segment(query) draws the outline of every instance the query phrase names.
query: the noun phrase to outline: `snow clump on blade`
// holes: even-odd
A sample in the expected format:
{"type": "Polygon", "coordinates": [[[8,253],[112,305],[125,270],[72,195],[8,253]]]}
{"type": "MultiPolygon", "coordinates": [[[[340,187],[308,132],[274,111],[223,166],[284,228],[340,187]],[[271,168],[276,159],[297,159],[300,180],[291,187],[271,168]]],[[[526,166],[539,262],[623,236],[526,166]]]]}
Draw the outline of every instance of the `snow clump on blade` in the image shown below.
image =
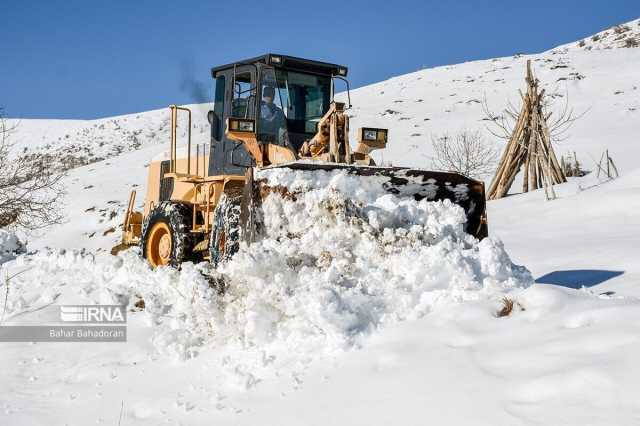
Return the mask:
{"type": "Polygon", "coordinates": [[[267,186],[285,187],[288,191],[270,191],[262,203],[263,238],[249,246],[243,246],[231,261],[221,268],[229,283],[228,304],[224,305],[226,325],[231,335],[241,336],[244,345],[251,347],[282,345],[305,354],[349,349],[360,344],[362,338],[381,326],[400,321],[419,318],[441,305],[485,298],[498,298],[514,289],[532,285],[531,274],[524,268],[513,264],[499,241],[489,239],[479,242],[464,232],[465,214],[461,208],[448,200],[433,202],[388,193],[384,188],[385,178],[354,176],[344,171],[288,171],[284,169],[267,169],[255,176],[267,186]]]}

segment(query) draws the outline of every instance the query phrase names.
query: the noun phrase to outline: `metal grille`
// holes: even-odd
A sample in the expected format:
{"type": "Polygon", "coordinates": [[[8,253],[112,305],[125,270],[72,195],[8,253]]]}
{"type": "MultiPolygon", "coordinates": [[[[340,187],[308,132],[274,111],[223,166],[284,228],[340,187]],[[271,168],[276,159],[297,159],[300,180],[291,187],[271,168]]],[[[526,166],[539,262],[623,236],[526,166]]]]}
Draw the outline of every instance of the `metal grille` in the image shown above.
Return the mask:
{"type": "Polygon", "coordinates": [[[164,175],[169,172],[170,168],[170,162],[167,160],[161,162],[160,167],[160,188],[159,201],[166,201],[170,200],[171,195],[173,191],[173,178],[165,178],[164,175]]]}

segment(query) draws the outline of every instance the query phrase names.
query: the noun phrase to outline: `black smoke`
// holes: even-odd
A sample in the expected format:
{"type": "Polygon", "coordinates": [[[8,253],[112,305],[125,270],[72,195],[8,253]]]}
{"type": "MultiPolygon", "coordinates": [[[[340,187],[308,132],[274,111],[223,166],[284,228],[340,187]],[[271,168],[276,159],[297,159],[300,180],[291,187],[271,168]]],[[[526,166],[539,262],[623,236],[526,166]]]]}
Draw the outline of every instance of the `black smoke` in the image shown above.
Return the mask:
{"type": "Polygon", "coordinates": [[[188,95],[190,99],[190,102],[197,103],[205,103],[210,101],[209,85],[197,77],[193,59],[184,59],[181,64],[181,76],[180,90],[188,95]]]}

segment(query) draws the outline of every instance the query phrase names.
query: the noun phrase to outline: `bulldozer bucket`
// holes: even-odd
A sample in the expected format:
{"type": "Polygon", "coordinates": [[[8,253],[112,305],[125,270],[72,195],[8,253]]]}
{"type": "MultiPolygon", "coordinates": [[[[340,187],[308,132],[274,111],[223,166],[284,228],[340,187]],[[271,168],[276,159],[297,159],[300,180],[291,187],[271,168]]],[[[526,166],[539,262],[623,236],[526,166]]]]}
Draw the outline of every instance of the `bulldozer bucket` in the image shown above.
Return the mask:
{"type": "Polygon", "coordinates": [[[138,244],[141,231],[142,221],[142,214],[133,210],[136,196],[136,190],[131,191],[127,207],[124,216],[122,228],[123,230],[122,236],[120,244],[119,244],[111,248],[111,255],[117,255],[118,253],[138,244]]]}
{"type": "MultiPolygon", "coordinates": [[[[361,176],[380,176],[388,179],[383,184],[383,188],[390,193],[405,197],[412,197],[418,201],[425,199],[429,201],[438,201],[447,199],[463,208],[467,218],[465,229],[467,233],[479,239],[489,236],[486,218],[486,205],[484,183],[454,172],[447,172],[431,171],[401,167],[386,167],[310,162],[294,162],[267,167],[267,169],[274,168],[285,168],[293,170],[312,171],[322,170],[326,171],[343,170],[350,174],[361,176]]],[[[252,175],[247,178],[248,191],[245,191],[245,200],[253,200],[257,191],[252,175]]]]}
{"type": "Polygon", "coordinates": [[[119,253],[130,248],[131,246],[132,245],[121,243],[117,245],[113,247],[112,246],[110,253],[115,256],[119,253]]]}

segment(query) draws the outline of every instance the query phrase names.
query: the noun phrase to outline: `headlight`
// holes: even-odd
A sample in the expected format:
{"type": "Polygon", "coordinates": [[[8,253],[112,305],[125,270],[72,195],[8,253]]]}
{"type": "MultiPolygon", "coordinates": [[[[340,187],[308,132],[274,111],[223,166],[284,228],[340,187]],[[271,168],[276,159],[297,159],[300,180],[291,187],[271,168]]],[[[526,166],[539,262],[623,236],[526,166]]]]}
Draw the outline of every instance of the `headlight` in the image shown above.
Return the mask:
{"type": "Polygon", "coordinates": [[[387,129],[365,128],[361,128],[361,140],[368,142],[377,142],[383,144],[387,142],[387,129]]]}
{"type": "Polygon", "coordinates": [[[374,141],[372,140],[377,140],[377,132],[376,130],[366,129],[368,130],[363,130],[363,139],[365,140],[369,140],[374,141]]]}
{"type": "Polygon", "coordinates": [[[234,132],[240,132],[255,133],[255,120],[246,119],[228,118],[228,127],[229,131],[234,132]]]}

